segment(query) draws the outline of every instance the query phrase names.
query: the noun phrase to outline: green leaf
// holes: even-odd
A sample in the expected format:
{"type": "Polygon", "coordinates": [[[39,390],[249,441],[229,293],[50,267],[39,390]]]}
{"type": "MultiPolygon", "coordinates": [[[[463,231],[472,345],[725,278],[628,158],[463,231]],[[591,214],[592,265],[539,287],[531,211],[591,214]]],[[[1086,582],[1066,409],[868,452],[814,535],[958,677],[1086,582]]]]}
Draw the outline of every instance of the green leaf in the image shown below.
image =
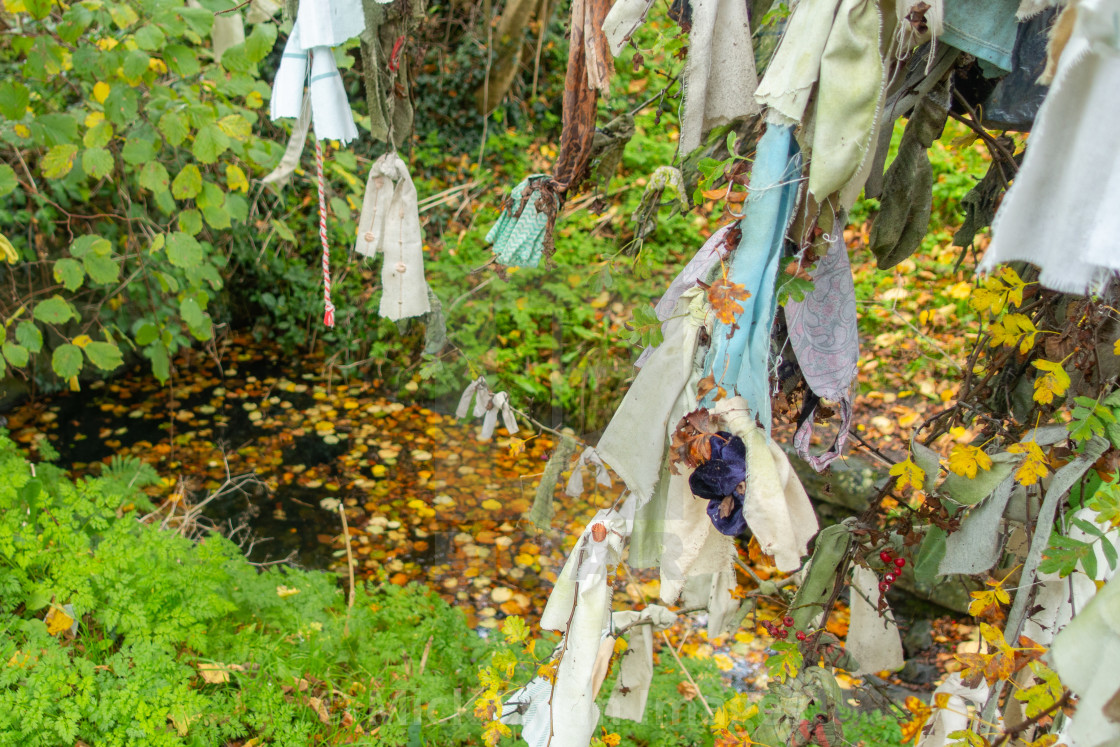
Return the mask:
{"type": "Polygon", "coordinates": [[[27,320],[20,322],[17,327],[15,335],[18,342],[25,347],[32,353],[38,353],[42,348],[43,340],[42,333],[34,323],[27,320]]]}
{"type": "Polygon", "coordinates": [[[223,230],[231,226],[231,221],[229,211],[223,206],[210,206],[202,209],[202,214],[205,219],[206,223],[216,230],[223,230]]]}
{"type": "Polygon", "coordinates": [[[158,129],[164,136],[170,145],[179,146],[186,138],[189,134],[190,130],[187,120],[179,111],[173,110],[163,114],[158,123],[158,129]]]}
{"type": "Polygon", "coordinates": [[[131,80],[138,80],[148,71],[150,56],[140,49],[136,49],[127,52],[124,56],[122,67],[122,72],[125,78],[131,80]]]}
{"type": "Polygon", "coordinates": [[[18,181],[16,178],[14,169],[6,163],[0,163],[0,197],[4,197],[13,192],[18,185],[18,181]]]}
{"type": "Polygon", "coordinates": [[[120,349],[114,342],[89,342],[84,349],[86,355],[92,364],[101,370],[110,371],[123,365],[123,358],[120,349]]]}
{"type": "Polygon", "coordinates": [[[160,340],[144,348],[144,355],[151,361],[153,373],[162,384],[170,378],[170,357],[166,346],[160,340]]]}
{"type": "Polygon", "coordinates": [[[73,143],[78,137],[78,122],[73,116],[55,113],[38,116],[29,122],[28,126],[32,133],[33,140],[38,144],[46,147],[73,143]]]}
{"type": "Polygon", "coordinates": [[[264,60],[273,49],[277,36],[277,26],[272,23],[259,23],[254,25],[252,31],[245,41],[245,51],[249,61],[253,63],[258,63],[264,60]]]}
{"type": "Polygon", "coordinates": [[[56,294],[40,302],[34,307],[33,316],[36,320],[51,324],[61,324],[73,319],[80,318],[69,302],[56,294]]]}
{"type": "Polygon", "coordinates": [[[109,175],[113,170],[115,163],[112,155],[108,150],[98,147],[85,150],[82,157],[82,167],[86,174],[96,179],[101,179],[109,175]]]}
{"type": "Polygon", "coordinates": [[[294,234],[284,221],[273,218],[271,223],[278,236],[282,239],[296,244],[296,238],[294,234]]]}
{"type": "Polygon", "coordinates": [[[181,232],[177,232],[168,235],[167,242],[167,252],[169,260],[173,266],[189,269],[197,268],[201,264],[203,256],[202,247],[194,237],[181,232]]]}
{"type": "Polygon", "coordinates": [[[196,236],[203,228],[202,214],[196,209],[183,210],[179,215],[178,222],[179,230],[192,236],[196,236]]]}
{"type": "Polygon", "coordinates": [[[246,141],[252,136],[252,126],[246,118],[238,114],[232,114],[221,118],[217,123],[222,132],[229,137],[239,141],[246,141]]]}
{"type": "Polygon", "coordinates": [[[133,326],[133,337],[137,345],[142,346],[148,345],[155,341],[159,338],[159,329],[154,323],[144,320],[140,320],[133,326]]]}
{"type": "Polygon", "coordinates": [[[80,348],[67,342],[55,349],[52,355],[52,368],[57,376],[65,380],[77,375],[81,371],[83,364],[82,352],[80,348]]]}
{"type": "Polygon", "coordinates": [[[82,284],[84,280],[84,272],[82,266],[77,260],[70,258],[64,258],[55,262],[53,269],[53,275],[56,281],[62,283],[66,290],[73,291],[79,288],[82,284]]]}
{"type": "Polygon", "coordinates": [[[149,24],[138,29],[134,34],[134,38],[139,48],[148,51],[157,51],[161,49],[165,43],[166,37],[162,30],[157,26],[149,24]]]}
{"type": "Polygon", "coordinates": [[[120,272],[120,266],[113,258],[99,254],[91,253],[82,258],[85,270],[92,282],[103,284],[116,282],[119,278],[120,272]]]}
{"type": "Polygon", "coordinates": [[[83,144],[88,148],[101,148],[108,144],[112,138],[114,130],[112,125],[107,121],[102,120],[87,130],[83,138],[83,144]]]}
{"type": "Polygon", "coordinates": [[[73,241],[68,249],[72,257],[81,258],[90,253],[94,253],[104,255],[108,255],[112,253],[112,245],[108,240],[100,236],[89,234],[84,234],[73,241]]]}
{"type": "Polygon", "coordinates": [[[68,174],[73,167],[78,150],[77,145],[71,144],[54,145],[43,157],[40,164],[44,176],[50,179],[62,178],[68,174]]]}
{"type": "Polygon", "coordinates": [[[137,137],[127,139],[121,153],[123,159],[131,165],[140,165],[151,161],[155,159],[157,154],[156,146],[154,140],[147,138],[137,137]]]}
{"type": "Polygon", "coordinates": [[[180,314],[189,327],[193,329],[203,326],[204,317],[202,309],[197,300],[193,297],[186,297],[180,303],[180,314]]]}
{"type": "Polygon", "coordinates": [[[18,81],[10,80],[0,81],[0,114],[9,120],[18,121],[24,117],[30,101],[30,90],[24,85],[18,81]]]}
{"type": "Polygon", "coordinates": [[[170,177],[165,167],[157,161],[152,161],[144,165],[139,174],[138,180],[141,187],[155,193],[164,192],[169,189],[170,181],[170,177]]]}
{"type": "Polygon", "coordinates": [[[113,86],[111,93],[105,102],[104,106],[106,117],[112,122],[122,128],[132,125],[138,120],[138,114],[139,96],[136,89],[123,85],[113,86]]]}
{"type": "Polygon", "coordinates": [[[110,15],[116,25],[123,31],[139,20],[138,14],[129,6],[122,3],[116,3],[109,6],[110,15]]]}
{"type": "Polygon", "coordinates": [[[193,164],[188,164],[177,175],[171,185],[172,195],[178,199],[190,199],[196,197],[202,189],[202,178],[201,173],[197,165],[193,164]]]}
{"type": "Polygon", "coordinates": [[[2,346],[3,354],[7,361],[12,367],[19,368],[26,366],[29,361],[29,352],[27,348],[22,345],[11,342],[4,342],[2,346]]]}
{"type": "Polygon", "coordinates": [[[199,130],[192,145],[192,153],[201,163],[208,164],[216,162],[218,158],[229,146],[229,138],[217,124],[209,124],[199,130]]]}
{"type": "Polygon", "coordinates": [[[163,52],[165,61],[170,71],[182,77],[191,77],[198,74],[200,66],[197,56],[191,48],[180,44],[173,44],[164,48],[163,52]]]}

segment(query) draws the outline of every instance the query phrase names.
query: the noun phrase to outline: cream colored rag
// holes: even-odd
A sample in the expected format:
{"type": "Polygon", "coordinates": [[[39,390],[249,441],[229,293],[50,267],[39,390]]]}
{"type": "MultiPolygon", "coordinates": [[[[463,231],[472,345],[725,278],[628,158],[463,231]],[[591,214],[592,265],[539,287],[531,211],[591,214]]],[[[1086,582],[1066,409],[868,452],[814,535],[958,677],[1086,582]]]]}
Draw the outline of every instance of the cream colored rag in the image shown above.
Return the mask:
{"type": "Polygon", "coordinates": [[[764,553],[773,556],[778,569],[788,573],[800,568],[802,556],[806,553],[808,541],[818,532],[818,520],[806,493],[782,449],[770,440],[757,426],[745,400],[739,396],[718,401],[713,409],[729,432],[743,439],[747,454],[747,482],[743,505],[744,517],[764,553]]]}

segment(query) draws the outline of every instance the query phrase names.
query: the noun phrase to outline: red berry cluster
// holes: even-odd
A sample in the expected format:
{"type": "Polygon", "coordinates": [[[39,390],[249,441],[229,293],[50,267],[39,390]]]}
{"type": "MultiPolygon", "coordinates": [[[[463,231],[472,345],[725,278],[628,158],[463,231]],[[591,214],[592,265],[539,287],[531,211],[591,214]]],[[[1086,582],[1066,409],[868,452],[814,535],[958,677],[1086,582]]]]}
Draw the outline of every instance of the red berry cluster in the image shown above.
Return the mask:
{"type": "Polygon", "coordinates": [[[879,555],[882,562],[890,568],[893,564],[894,568],[889,570],[884,576],[882,581],[879,585],[879,589],[882,593],[886,593],[901,574],[906,564],[906,559],[899,557],[895,557],[890,550],[882,550],[879,555]]]}
{"type": "MultiPolygon", "coordinates": [[[[785,640],[788,636],[789,630],[796,623],[792,617],[787,615],[780,620],[781,625],[771,621],[763,621],[762,625],[772,637],[785,640]]],[[[804,633],[798,632],[797,636],[799,640],[803,640],[804,633]]]]}

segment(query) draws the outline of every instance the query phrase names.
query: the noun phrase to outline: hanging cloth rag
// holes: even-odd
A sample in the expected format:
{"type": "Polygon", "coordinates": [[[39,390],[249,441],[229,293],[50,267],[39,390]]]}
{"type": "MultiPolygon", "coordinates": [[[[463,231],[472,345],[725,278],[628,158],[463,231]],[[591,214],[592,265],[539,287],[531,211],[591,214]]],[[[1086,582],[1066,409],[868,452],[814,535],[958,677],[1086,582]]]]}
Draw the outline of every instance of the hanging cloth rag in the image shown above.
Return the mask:
{"type": "Polygon", "coordinates": [[[1085,294],[1100,292],[1120,266],[1120,252],[1115,248],[1120,225],[1120,129],[1114,125],[1120,116],[1120,48],[1113,25],[1120,12],[1120,0],[1087,0],[1079,3],[1073,32],[1062,53],[1050,91],[1040,109],[1022,165],[995,218],[992,241],[977,269],[990,273],[998,264],[1020,259],[1040,267],[1039,283],[1064,293],[1085,294]]]}
{"type": "Polygon", "coordinates": [[[651,604],[639,612],[628,610],[612,614],[612,623],[617,635],[623,630],[630,628],[628,647],[622,653],[618,677],[605,710],[605,715],[611,718],[621,718],[639,722],[643,719],[653,673],[652,647],[654,633],[665,630],[677,620],[677,614],[659,605],[651,604]]]}
{"type": "Polygon", "coordinates": [[[846,651],[859,663],[859,668],[851,673],[855,675],[874,673],[885,670],[896,671],[904,665],[904,654],[898,627],[888,605],[881,614],[876,605],[880,593],[879,589],[880,579],[874,571],[859,565],[853,565],[850,602],[851,620],[845,646],[846,651]]]}
{"type": "Polygon", "coordinates": [[[372,258],[380,250],[384,256],[381,278],[383,290],[379,310],[380,315],[395,321],[428,313],[431,309],[424,272],[423,244],[420,225],[416,190],[404,161],[394,151],[377,158],[371,168],[358,227],[356,252],[372,258]]]}
{"type": "Polygon", "coordinates": [[[799,123],[803,119],[813,89],[819,78],[821,62],[841,0],[801,0],[790,16],[778,47],[754,95],[758,103],[768,108],[768,121],[781,121],[787,124],[799,123]]]}
{"type": "Polygon", "coordinates": [[[973,726],[975,717],[970,715],[968,704],[972,703],[978,711],[988,699],[989,686],[982,680],[974,687],[965,686],[959,673],[953,673],[935,690],[932,698],[933,710],[930,719],[920,733],[921,737],[917,742],[916,747],[944,747],[955,742],[948,736],[955,732],[968,729],[973,726]]]}
{"type": "Polygon", "coordinates": [[[632,36],[645,22],[647,16],[654,4],[655,0],[616,0],[603,22],[602,29],[612,53],[616,57],[621,53],[624,46],[632,36]]]}
{"type": "MultiPolygon", "coordinates": [[[[305,44],[303,37],[307,24],[299,22],[306,17],[316,18],[315,8],[329,9],[331,4],[318,5],[305,2],[301,7],[299,16],[286,43],[273,85],[270,106],[271,119],[300,118],[303,106],[303,96],[305,81],[310,93],[313,129],[318,140],[336,140],[345,144],[357,138],[358,134],[343,83],[330,46],[305,44]]],[[[365,22],[360,22],[358,32],[365,22]]],[[[363,18],[359,12],[358,20],[363,18]]]]}
{"type": "Polygon", "coordinates": [[[496,260],[502,265],[537,268],[543,254],[547,230],[559,209],[559,202],[554,192],[536,187],[549,180],[548,175],[538,175],[529,176],[514,188],[501,213],[498,220],[486,235],[486,241],[493,245],[496,260]]]}
{"type": "Polygon", "coordinates": [[[613,485],[609,472],[598,453],[593,447],[587,447],[583,451],[577,461],[572,467],[569,479],[566,484],[565,492],[569,497],[579,498],[584,491],[583,468],[585,467],[594,470],[596,484],[609,489],[613,485]]]}
{"type": "Polygon", "coordinates": [[[823,455],[813,455],[810,448],[816,405],[796,431],[794,442],[798,454],[820,473],[842,453],[850,425],[852,408],[849,390],[857,372],[859,343],[853,278],[841,220],[836,220],[827,254],[821,258],[811,275],[814,286],[802,301],[790,300],[785,307],[789,339],[799,366],[811,390],[819,397],[840,404],[841,421],[835,442],[823,455]]]}
{"type": "Polygon", "coordinates": [[[742,0],[692,0],[692,20],[684,80],[685,97],[682,111],[679,150],[683,157],[698,147],[711,129],[742,117],[758,114],[760,108],[754,99],[757,78],[747,6],[742,0]]]}
{"type": "Polygon", "coordinates": [[[889,269],[907,258],[917,250],[927,232],[932,209],[933,174],[928,151],[932,144],[941,134],[948,116],[949,106],[949,79],[945,78],[919,101],[909,119],[899,145],[897,155],[884,176],[880,211],[872,227],[869,244],[876,258],[879,269],[889,269]]]}
{"type": "Polygon", "coordinates": [[[740,396],[717,401],[714,411],[721,419],[726,430],[740,437],[746,446],[747,470],[746,490],[743,501],[743,515],[764,553],[773,556],[777,569],[790,573],[800,567],[808,542],[818,530],[817,518],[806,493],[782,449],[755,425],[753,412],[740,396]]]}
{"type": "MultiPolygon", "coordinates": [[[[715,266],[726,259],[738,242],[740,235],[738,223],[721,227],[706,241],[689,262],[678,274],[655,306],[655,314],[662,323],[663,336],[667,329],[667,325],[681,296],[688,288],[695,287],[698,281],[709,276],[715,266]]],[[[650,346],[645,348],[635,363],[635,367],[641,368],[656,348],[650,346]]]]}
{"type": "Polygon", "coordinates": [[[662,525],[662,549],[660,563],[660,597],[666,604],[676,604],[690,579],[697,576],[733,572],[733,562],[735,555],[735,538],[717,531],[707,511],[707,501],[696,497],[689,486],[690,469],[685,469],[682,474],[669,474],[667,489],[667,504],[662,525]]]}
{"type": "Polygon", "coordinates": [[[704,290],[696,286],[682,294],[664,340],[637,375],[595,448],[601,457],[621,478],[636,498],[636,508],[640,510],[652,497],[659,478],[669,435],[681,417],[695,407],[695,388],[700,372],[695,363],[701,329],[710,329],[711,312],[704,290]]]}
{"type": "Polygon", "coordinates": [[[594,671],[604,634],[609,631],[611,594],[608,582],[608,574],[621,560],[623,546],[627,536],[626,523],[621,514],[610,509],[597,513],[582,533],[558,578],[541,617],[541,629],[561,632],[564,637],[558,648],[560,658],[551,695],[551,709],[540,714],[543,725],[525,722],[524,736],[532,747],[543,747],[551,734],[550,747],[587,747],[599,719],[599,708],[594,702],[596,685],[594,671]],[[538,743],[529,738],[538,734],[544,737],[538,743]]]}
{"type": "Polygon", "coordinates": [[[1018,21],[1015,15],[1022,0],[986,0],[980,3],[973,0],[944,0],[944,17],[941,41],[970,54],[1004,72],[1013,70],[1012,55],[1016,39],[1018,21]]]}
{"type": "Polygon", "coordinates": [[[364,30],[361,34],[361,55],[363,79],[369,117],[369,132],[372,139],[384,142],[398,149],[404,148],[413,130],[414,111],[411,97],[409,59],[407,40],[416,28],[426,17],[424,0],[411,0],[405,3],[388,0],[376,0],[364,3],[364,30]]]}
{"type": "Polygon", "coordinates": [[[848,186],[859,173],[872,145],[872,138],[884,91],[884,66],[880,51],[880,31],[882,20],[877,1],[872,0],[841,0],[837,13],[822,54],[814,115],[811,155],[809,159],[809,191],[822,204],[831,195],[842,190],[858,192],[862,184],[848,186]]]}
{"type": "MultiPolygon", "coordinates": [[[[739,224],[743,235],[732,259],[728,275],[731,282],[744,286],[752,295],[743,302],[743,311],[735,320],[734,325],[717,322],[712,334],[713,343],[704,365],[704,371],[714,376],[715,384],[728,392],[744,397],[766,432],[770,431],[769,361],[770,337],[777,306],[775,283],[786,232],[797,197],[801,168],[797,145],[793,138],[792,127],[770,124],[758,145],[743,217],[739,224]]],[[[710,405],[715,393],[715,389],[705,398],[705,404],[710,405]]]]}

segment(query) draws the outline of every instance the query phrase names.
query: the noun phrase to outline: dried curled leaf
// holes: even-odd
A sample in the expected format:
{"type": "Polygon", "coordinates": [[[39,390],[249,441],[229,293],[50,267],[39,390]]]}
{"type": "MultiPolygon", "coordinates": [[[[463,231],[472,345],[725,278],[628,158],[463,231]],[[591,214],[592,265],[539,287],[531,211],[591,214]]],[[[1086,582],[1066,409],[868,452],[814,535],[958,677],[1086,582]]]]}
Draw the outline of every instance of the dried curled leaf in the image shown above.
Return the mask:
{"type": "Polygon", "coordinates": [[[744,311],[743,306],[738,302],[748,299],[751,295],[744,285],[733,283],[724,275],[715,281],[708,289],[707,293],[709,301],[719,321],[725,324],[733,324],[737,316],[744,311]]]}
{"type": "Polygon", "coordinates": [[[670,468],[674,474],[680,474],[679,465],[683,463],[693,469],[711,458],[710,436],[719,431],[716,423],[707,410],[699,409],[684,416],[673,433],[670,449],[670,468]]]}

